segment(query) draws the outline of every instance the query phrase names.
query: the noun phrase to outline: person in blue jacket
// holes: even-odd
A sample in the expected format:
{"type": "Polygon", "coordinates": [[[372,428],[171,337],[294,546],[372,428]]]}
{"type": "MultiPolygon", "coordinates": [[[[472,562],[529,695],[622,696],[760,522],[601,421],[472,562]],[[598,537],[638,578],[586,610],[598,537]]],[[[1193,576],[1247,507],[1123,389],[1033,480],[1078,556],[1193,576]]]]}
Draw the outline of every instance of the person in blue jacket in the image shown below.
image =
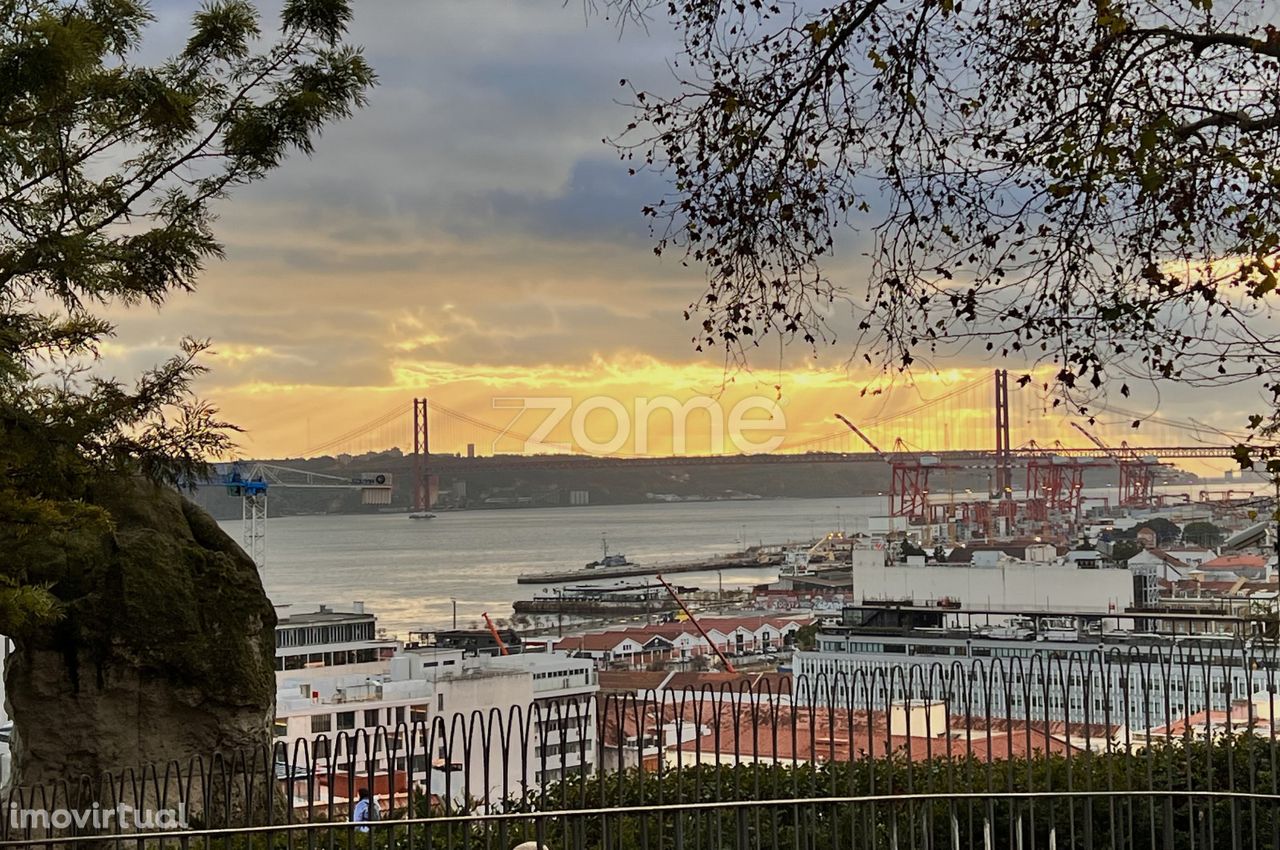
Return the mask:
{"type": "MultiPolygon", "coordinates": [[[[380,810],[376,801],[372,796],[368,788],[362,787],[358,791],[358,800],[352,812],[352,821],[358,823],[365,823],[380,820],[380,810]]],[[[366,825],[357,827],[359,832],[369,832],[369,827],[366,825]]]]}

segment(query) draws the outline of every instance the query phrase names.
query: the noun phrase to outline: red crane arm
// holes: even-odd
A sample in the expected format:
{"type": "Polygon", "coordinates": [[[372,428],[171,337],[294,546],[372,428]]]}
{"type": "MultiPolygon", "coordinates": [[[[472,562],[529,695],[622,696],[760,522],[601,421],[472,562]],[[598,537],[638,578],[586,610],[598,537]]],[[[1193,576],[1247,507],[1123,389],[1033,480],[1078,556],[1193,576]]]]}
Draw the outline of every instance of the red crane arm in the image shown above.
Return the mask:
{"type": "Polygon", "coordinates": [[[694,625],[702,637],[714,650],[724,665],[726,672],[737,673],[733,665],[725,654],[711,639],[701,625],[680,598],[674,589],[661,575],[654,576],[664,587],[684,613],[694,625]]]}
{"type": "Polygon", "coordinates": [[[487,625],[488,630],[498,646],[502,656],[509,656],[509,651],[506,645],[501,638],[499,632],[487,613],[485,611],[482,615],[487,625]]]}

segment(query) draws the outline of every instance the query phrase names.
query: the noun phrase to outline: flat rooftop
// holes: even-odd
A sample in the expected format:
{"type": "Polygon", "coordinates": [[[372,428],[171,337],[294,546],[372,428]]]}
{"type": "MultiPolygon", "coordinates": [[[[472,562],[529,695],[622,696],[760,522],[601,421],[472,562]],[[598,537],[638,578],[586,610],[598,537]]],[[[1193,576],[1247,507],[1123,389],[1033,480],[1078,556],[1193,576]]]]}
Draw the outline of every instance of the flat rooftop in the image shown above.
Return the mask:
{"type": "Polygon", "coordinates": [[[321,608],[320,610],[300,613],[278,618],[277,627],[286,627],[290,626],[375,621],[375,614],[368,612],[336,611],[325,608],[321,608]]]}
{"type": "Polygon", "coordinates": [[[1111,610],[1084,610],[1072,608],[984,607],[951,607],[940,605],[919,605],[904,601],[900,603],[890,600],[871,600],[855,605],[844,605],[846,609],[916,612],[968,617],[979,616],[1023,617],[1035,620],[1071,617],[1098,620],[1154,619],[1188,621],[1226,621],[1243,623],[1274,620],[1274,615],[1263,613],[1252,614],[1220,613],[1197,613],[1166,610],[1162,608],[1141,608],[1135,607],[1111,610]]]}

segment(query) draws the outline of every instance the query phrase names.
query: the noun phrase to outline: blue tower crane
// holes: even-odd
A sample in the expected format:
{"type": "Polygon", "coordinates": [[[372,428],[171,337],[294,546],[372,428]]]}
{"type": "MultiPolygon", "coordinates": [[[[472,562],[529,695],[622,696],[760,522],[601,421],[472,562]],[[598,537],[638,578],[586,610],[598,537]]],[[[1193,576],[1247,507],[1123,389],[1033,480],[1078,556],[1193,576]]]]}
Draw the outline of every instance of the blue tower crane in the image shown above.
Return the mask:
{"type": "Polygon", "coordinates": [[[344,477],[260,463],[236,461],[219,467],[219,483],[225,486],[228,494],[241,500],[242,508],[242,546],[261,570],[265,567],[266,544],[267,497],[270,489],[275,487],[316,489],[351,489],[360,490],[363,504],[386,505],[391,504],[392,486],[391,475],[386,473],[373,473],[344,477]]]}

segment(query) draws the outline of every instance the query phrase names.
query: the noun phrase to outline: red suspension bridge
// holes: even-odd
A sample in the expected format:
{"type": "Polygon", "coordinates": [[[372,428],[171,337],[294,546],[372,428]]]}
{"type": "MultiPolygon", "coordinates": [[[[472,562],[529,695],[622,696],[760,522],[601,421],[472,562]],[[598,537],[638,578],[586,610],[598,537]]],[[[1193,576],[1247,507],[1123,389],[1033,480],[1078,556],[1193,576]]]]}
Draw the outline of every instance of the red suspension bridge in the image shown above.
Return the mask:
{"type": "Polygon", "coordinates": [[[656,456],[595,453],[571,446],[556,445],[538,436],[538,425],[501,424],[425,399],[413,399],[410,416],[399,404],[357,427],[309,449],[305,455],[360,454],[397,447],[414,452],[416,508],[425,510],[432,504],[436,476],[481,469],[573,469],[646,466],[685,467],[702,465],[885,462],[892,470],[890,514],[919,522],[935,517],[938,508],[929,503],[929,477],[941,470],[985,468],[992,471],[992,498],[974,501],[973,514],[1013,516],[1023,510],[1029,519],[1044,520],[1052,515],[1080,513],[1084,473],[1094,467],[1109,467],[1119,472],[1119,502],[1128,505],[1151,504],[1158,469],[1173,460],[1230,459],[1238,438],[1201,423],[1179,421],[1104,405],[1098,408],[1100,426],[1115,427],[1141,419],[1144,437],[1143,445],[1109,444],[1025,390],[1010,395],[1007,371],[1001,371],[953,386],[935,397],[905,406],[864,416],[855,424],[841,416],[842,424],[815,436],[783,434],[781,445],[768,453],[711,453],[656,456]],[[1023,498],[1015,507],[1014,492],[1021,491],[1023,498]]]}

